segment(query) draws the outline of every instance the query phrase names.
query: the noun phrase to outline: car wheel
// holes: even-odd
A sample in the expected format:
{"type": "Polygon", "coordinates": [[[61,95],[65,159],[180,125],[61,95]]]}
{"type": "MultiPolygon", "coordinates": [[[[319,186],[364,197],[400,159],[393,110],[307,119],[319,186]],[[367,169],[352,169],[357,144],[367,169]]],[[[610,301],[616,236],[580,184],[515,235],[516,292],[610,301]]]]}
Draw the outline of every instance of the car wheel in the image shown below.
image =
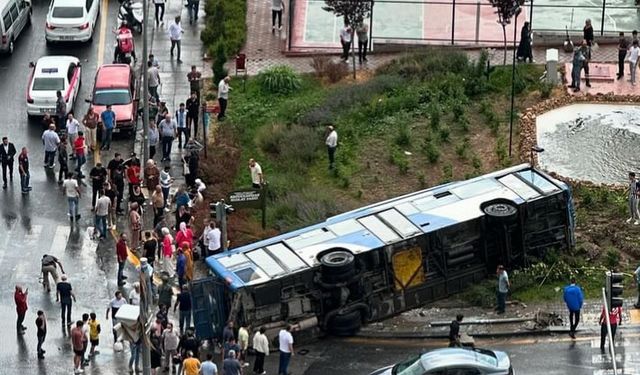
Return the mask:
{"type": "Polygon", "coordinates": [[[496,221],[504,222],[513,221],[517,218],[518,210],[517,206],[512,202],[508,200],[504,199],[497,199],[495,200],[489,201],[482,204],[481,208],[485,215],[490,219],[496,221]]]}
{"type": "Polygon", "coordinates": [[[355,265],[355,256],[350,252],[343,249],[334,249],[322,255],[320,259],[322,277],[326,282],[337,283],[346,281],[352,278],[356,274],[355,265]]]}
{"type": "Polygon", "coordinates": [[[330,319],[327,329],[328,333],[337,336],[352,336],[356,334],[360,329],[362,325],[362,318],[360,310],[354,310],[344,313],[339,313],[330,319]]]}

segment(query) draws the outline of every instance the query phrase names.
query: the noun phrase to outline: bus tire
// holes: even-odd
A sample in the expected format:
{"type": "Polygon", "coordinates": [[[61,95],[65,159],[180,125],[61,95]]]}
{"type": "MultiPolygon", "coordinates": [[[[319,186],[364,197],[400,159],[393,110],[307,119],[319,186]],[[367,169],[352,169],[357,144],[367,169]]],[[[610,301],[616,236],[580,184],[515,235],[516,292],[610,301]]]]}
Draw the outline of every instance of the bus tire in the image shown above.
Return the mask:
{"type": "Polygon", "coordinates": [[[356,274],[355,265],[355,257],[351,252],[341,249],[335,249],[322,255],[320,259],[322,277],[324,281],[331,283],[337,283],[346,281],[352,278],[356,274]]]}
{"type": "Polygon", "coordinates": [[[328,326],[328,332],[333,335],[338,336],[352,336],[356,334],[360,329],[362,325],[362,318],[360,310],[356,309],[345,313],[339,313],[332,318],[331,319],[328,326]]]}
{"type": "Polygon", "coordinates": [[[486,202],[481,205],[481,209],[483,212],[490,220],[504,223],[505,222],[515,221],[516,217],[517,219],[518,210],[517,206],[513,202],[506,199],[498,199],[486,202]]]}

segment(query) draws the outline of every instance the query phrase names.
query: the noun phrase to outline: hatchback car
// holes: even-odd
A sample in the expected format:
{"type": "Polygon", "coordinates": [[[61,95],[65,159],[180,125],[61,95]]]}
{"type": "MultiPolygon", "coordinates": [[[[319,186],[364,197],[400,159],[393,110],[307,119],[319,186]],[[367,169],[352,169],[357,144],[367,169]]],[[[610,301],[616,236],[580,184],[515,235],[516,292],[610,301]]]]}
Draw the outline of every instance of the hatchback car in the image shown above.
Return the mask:
{"type": "Polygon", "coordinates": [[[53,0],[50,5],[46,20],[45,37],[47,43],[71,41],[84,42],[91,41],[93,36],[94,29],[98,18],[100,4],[100,0],[53,0]]]}
{"type": "Polygon", "coordinates": [[[128,64],[107,64],[99,67],[96,74],[94,87],[92,96],[90,101],[99,116],[105,110],[107,105],[112,105],[112,109],[116,115],[116,126],[114,133],[135,131],[138,112],[137,83],[133,69],[128,64]]]}
{"type": "Polygon", "coordinates": [[[473,348],[444,348],[427,352],[400,363],[377,370],[369,375],[514,375],[508,355],[504,352],[473,348]]]}
{"type": "Polygon", "coordinates": [[[29,78],[27,93],[27,112],[28,116],[40,116],[47,112],[52,114],[55,113],[57,99],[56,92],[61,91],[66,103],[66,107],[68,112],[72,110],[75,104],[81,83],[81,65],[78,58],[71,56],[46,56],[41,58],[35,63],[29,63],[31,71],[29,78]]]}

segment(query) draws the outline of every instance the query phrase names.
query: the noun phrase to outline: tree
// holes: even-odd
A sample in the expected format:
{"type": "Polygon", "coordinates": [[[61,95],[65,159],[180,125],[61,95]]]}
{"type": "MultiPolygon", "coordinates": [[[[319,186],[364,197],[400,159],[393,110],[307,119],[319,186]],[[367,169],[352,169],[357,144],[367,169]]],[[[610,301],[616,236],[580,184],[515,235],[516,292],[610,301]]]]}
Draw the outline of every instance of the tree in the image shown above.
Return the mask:
{"type": "Polygon", "coordinates": [[[326,11],[334,13],[338,17],[343,17],[346,24],[351,25],[352,29],[352,44],[351,42],[352,52],[353,70],[354,80],[356,77],[355,52],[355,42],[353,34],[356,26],[364,22],[365,19],[369,17],[373,6],[373,0],[325,0],[325,5],[322,9],[326,11]]]}
{"type": "Polygon", "coordinates": [[[492,6],[497,10],[494,12],[498,14],[498,22],[501,26],[503,30],[504,50],[504,56],[503,65],[506,65],[507,47],[506,26],[511,23],[511,19],[515,16],[521,11],[520,7],[524,2],[524,0],[489,0],[492,6]]]}

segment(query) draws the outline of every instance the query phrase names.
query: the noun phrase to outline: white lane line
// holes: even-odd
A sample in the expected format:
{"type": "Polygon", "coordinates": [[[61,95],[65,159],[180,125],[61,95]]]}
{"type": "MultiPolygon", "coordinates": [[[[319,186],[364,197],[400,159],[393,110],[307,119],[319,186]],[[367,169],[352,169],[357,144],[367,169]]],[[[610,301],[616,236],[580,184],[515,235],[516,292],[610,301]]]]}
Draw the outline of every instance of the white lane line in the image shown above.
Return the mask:
{"type": "Polygon", "coordinates": [[[59,256],[63,254],[66,248],[68,242],[70,231],[71,230],[70,226],[62,225],[57,226],[57,227],[51,243],[51,246],[48,254],[52,255],[59,256]]]}

